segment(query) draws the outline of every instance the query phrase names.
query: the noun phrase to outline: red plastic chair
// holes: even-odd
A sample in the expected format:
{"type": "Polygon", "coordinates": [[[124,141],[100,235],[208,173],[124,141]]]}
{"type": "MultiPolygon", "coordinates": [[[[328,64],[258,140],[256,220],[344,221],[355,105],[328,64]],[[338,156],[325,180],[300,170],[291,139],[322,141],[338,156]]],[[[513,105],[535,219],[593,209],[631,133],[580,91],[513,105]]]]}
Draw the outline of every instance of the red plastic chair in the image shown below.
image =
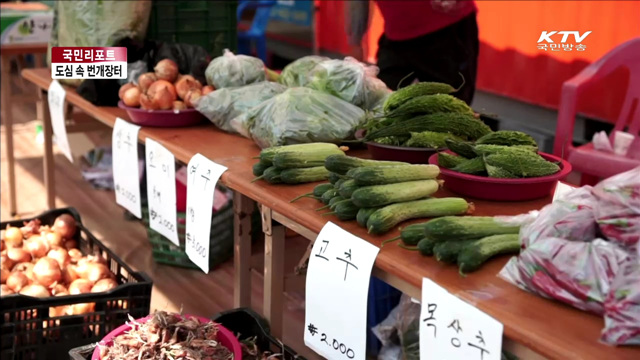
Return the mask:
{"type": "Polygon", "coordinates": [[[565,159],[571,163],[574,171],[582,172],[581,185],[593,185],[601,178],[605,178],[640,166],[640,38],[636,38],[620,45],[600,59],[563,84],[554,146],[554,154],[565,159]],[[613,145],[615,131],[622,131],[627,127],[627,132],[637,136],[626,156],[595,150],[592,143],[577,147],[572,146],[577,100],[589,83],[601,79],[621,67],[626,67],[629,72],[629,83],[624,102],[614,128],[610,135],[610,139],[613,145]]]}

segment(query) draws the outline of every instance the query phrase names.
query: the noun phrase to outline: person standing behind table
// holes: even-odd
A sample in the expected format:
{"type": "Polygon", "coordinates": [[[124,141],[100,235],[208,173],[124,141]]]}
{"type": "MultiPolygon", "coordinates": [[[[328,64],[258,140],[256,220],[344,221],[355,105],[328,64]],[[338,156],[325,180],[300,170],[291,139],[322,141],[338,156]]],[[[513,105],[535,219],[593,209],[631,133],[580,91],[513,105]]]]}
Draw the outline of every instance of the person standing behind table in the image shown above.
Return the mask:
{"type": "MultiPolygon", "coordinates": [[[[416,0],[412,1],[390,0],[375,0],[384,19],[384,32],[379,41],[378,57],[379,77],[389,88],[396,90],[404,77],[401,86],[407,86],[415,80],[443,82],[458,88],[464,76],[464,84],[455,96],[470,104],[474,97],[479,47],[478,29],[476,19],[477,8],[474,1],[450,0],[416,0]]],[[[352,56],[362,61],[363,53],[361,45],[362,38],[369,25],[369,0],[351,0],[345,1],[346,19],[346,30],[352,50],[352,56]]]]}

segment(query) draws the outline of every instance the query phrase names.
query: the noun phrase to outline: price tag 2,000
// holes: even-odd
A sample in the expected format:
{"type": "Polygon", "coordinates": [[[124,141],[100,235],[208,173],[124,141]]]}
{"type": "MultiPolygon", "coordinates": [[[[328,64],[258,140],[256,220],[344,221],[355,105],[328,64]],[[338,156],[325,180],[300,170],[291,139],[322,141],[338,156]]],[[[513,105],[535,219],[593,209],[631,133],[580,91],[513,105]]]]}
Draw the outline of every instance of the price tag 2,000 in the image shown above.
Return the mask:
{"type": "Polygon", "coordinates": [[[453,295],[443,288],[427,278],[423,278],[422,291],[422,302],[420,318],[420,358],[438,360],[448,359],[497,360],[501,359],[503,327],[501,323],[473,306],[453,295]]]}
{"type": "Polygon", "coordinates": [[[215,163],[198,153],[192,157],[188,164],[187,185],[186,242],[186,252],[190,260],[192,261],[206,273],[209,273],[209,252],[212,210],[214,199],[214,193],[217,182],[220,177],[228,168],[215,163]]]}
{"type": "Polygon", "coordinates": [[[140,167],[138,157],[138,145],[137,140],[140,127],[129,123],[121,118],[116,118],[112,136],[112,160],[113,176],[116,195],[116,202],[125,208],[137,217],[141,219],[140,178],[140,167]]]}
{"type": "Polygon", "coordinates": [[[305,325],[304,342],[317,353],[328,359],[366,359],[367,309],[367,302],[371,271],[379,248],[361,239],[332,223],[328,222],[317,237],[312,250],[307,271],[306,288],[305,325]]]}
{"type": "Polygon", "coordinates": [[[162,145],[149,138],[145,138],[146,150],[146,164],[147,186],[147,193],[149,213],[149,223],[151,228],[167,238],[177,246],[180,246],[177,229],[176,190],[175,159],[174,155],[162,145]]]}
{"type": "Polygon", "coordinates": [[[68,140],[66,129],[65,114],[65,110],[64,103],[65,105],[66,92],[57,80],[53,80],[50,85],[47,92],[47,100],[49,109],[52,128],[56,144],[67,158],[73,163],[73,158],[68,140]]]}

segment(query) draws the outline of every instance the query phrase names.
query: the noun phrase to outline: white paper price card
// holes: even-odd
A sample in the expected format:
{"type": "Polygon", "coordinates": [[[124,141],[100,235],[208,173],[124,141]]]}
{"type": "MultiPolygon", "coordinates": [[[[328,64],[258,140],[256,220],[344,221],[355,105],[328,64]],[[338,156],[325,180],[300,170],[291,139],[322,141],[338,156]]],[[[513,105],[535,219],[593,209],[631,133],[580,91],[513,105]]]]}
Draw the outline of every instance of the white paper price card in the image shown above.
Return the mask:
{"type": "Polygon", "coordinates": [[[431,280],[423,278],[420,323],[420,359],[431,360],[453,360],[457,359],[474,360],[501,360],[503,326],[500,322],[455,296],[431,280]]]}
{"type": "Polygon", "coordinates": [[[175,158],[173,154],[163,146],[152,139],[145,138],[146,150],[146,164],[147,186],[147,193],[149,212],[149,223],[151,228],[166,237],[176,245],[180,246],[177,229],[176,190],[175,182],[176,178],[175,171],[175,158]]]}
{"type": "Polygon", "coordinates": [[[379,248],[361,239],[329,221],[323,228],[315,241],[307,270],[304,343],[319,354],[328,359],[366,359],[367,309],[368,290],[372,268],[379,250],[379,248]]]}
{"type": "Polygon", "coordinates": [[[65,118],[65,110],[64,103],[65,105],[66,92],[57,80],[53,80],[50,85],[47,93],[48,103],[51,121],[55,142],[66,157],[73,163],[73,158],[67,136],[65,118]]]}
{"type": "Polygon", "coordinates": [[[212,210],[214,199],[214,193],[217,181],[227,168],[212,161],[200,154],[195,154],[188,163],[187,186],[186,242],[186,252],[190,260],[192,261],[206,273],[209,273],[209,252],[212,210]]]}
{"type": "Polygon", "coordinates": [[[137,217],[141,219],[140,178],[140,170],[138,156],[138,145],[137,140],[140,127],[129,123],[121,118],[117,118],[113,129],[112,138],[112,162],[114,183],[116,195],[116,202],[125,208],[137,217]]]}

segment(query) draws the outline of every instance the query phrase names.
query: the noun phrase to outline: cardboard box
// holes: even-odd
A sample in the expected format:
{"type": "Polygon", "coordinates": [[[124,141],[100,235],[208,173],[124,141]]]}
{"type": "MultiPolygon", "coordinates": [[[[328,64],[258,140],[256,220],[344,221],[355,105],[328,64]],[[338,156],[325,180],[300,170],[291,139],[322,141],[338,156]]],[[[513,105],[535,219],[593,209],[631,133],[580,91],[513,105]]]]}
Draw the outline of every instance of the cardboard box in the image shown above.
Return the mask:
{"type": "Polygon", "coordinates": [[[0,10],[0,41],[1,45],[14,44],[41,43],[48,43],[50,39],[53,25],[53,11],[47,6],[41,3],[2,3],[0,10]]]}

